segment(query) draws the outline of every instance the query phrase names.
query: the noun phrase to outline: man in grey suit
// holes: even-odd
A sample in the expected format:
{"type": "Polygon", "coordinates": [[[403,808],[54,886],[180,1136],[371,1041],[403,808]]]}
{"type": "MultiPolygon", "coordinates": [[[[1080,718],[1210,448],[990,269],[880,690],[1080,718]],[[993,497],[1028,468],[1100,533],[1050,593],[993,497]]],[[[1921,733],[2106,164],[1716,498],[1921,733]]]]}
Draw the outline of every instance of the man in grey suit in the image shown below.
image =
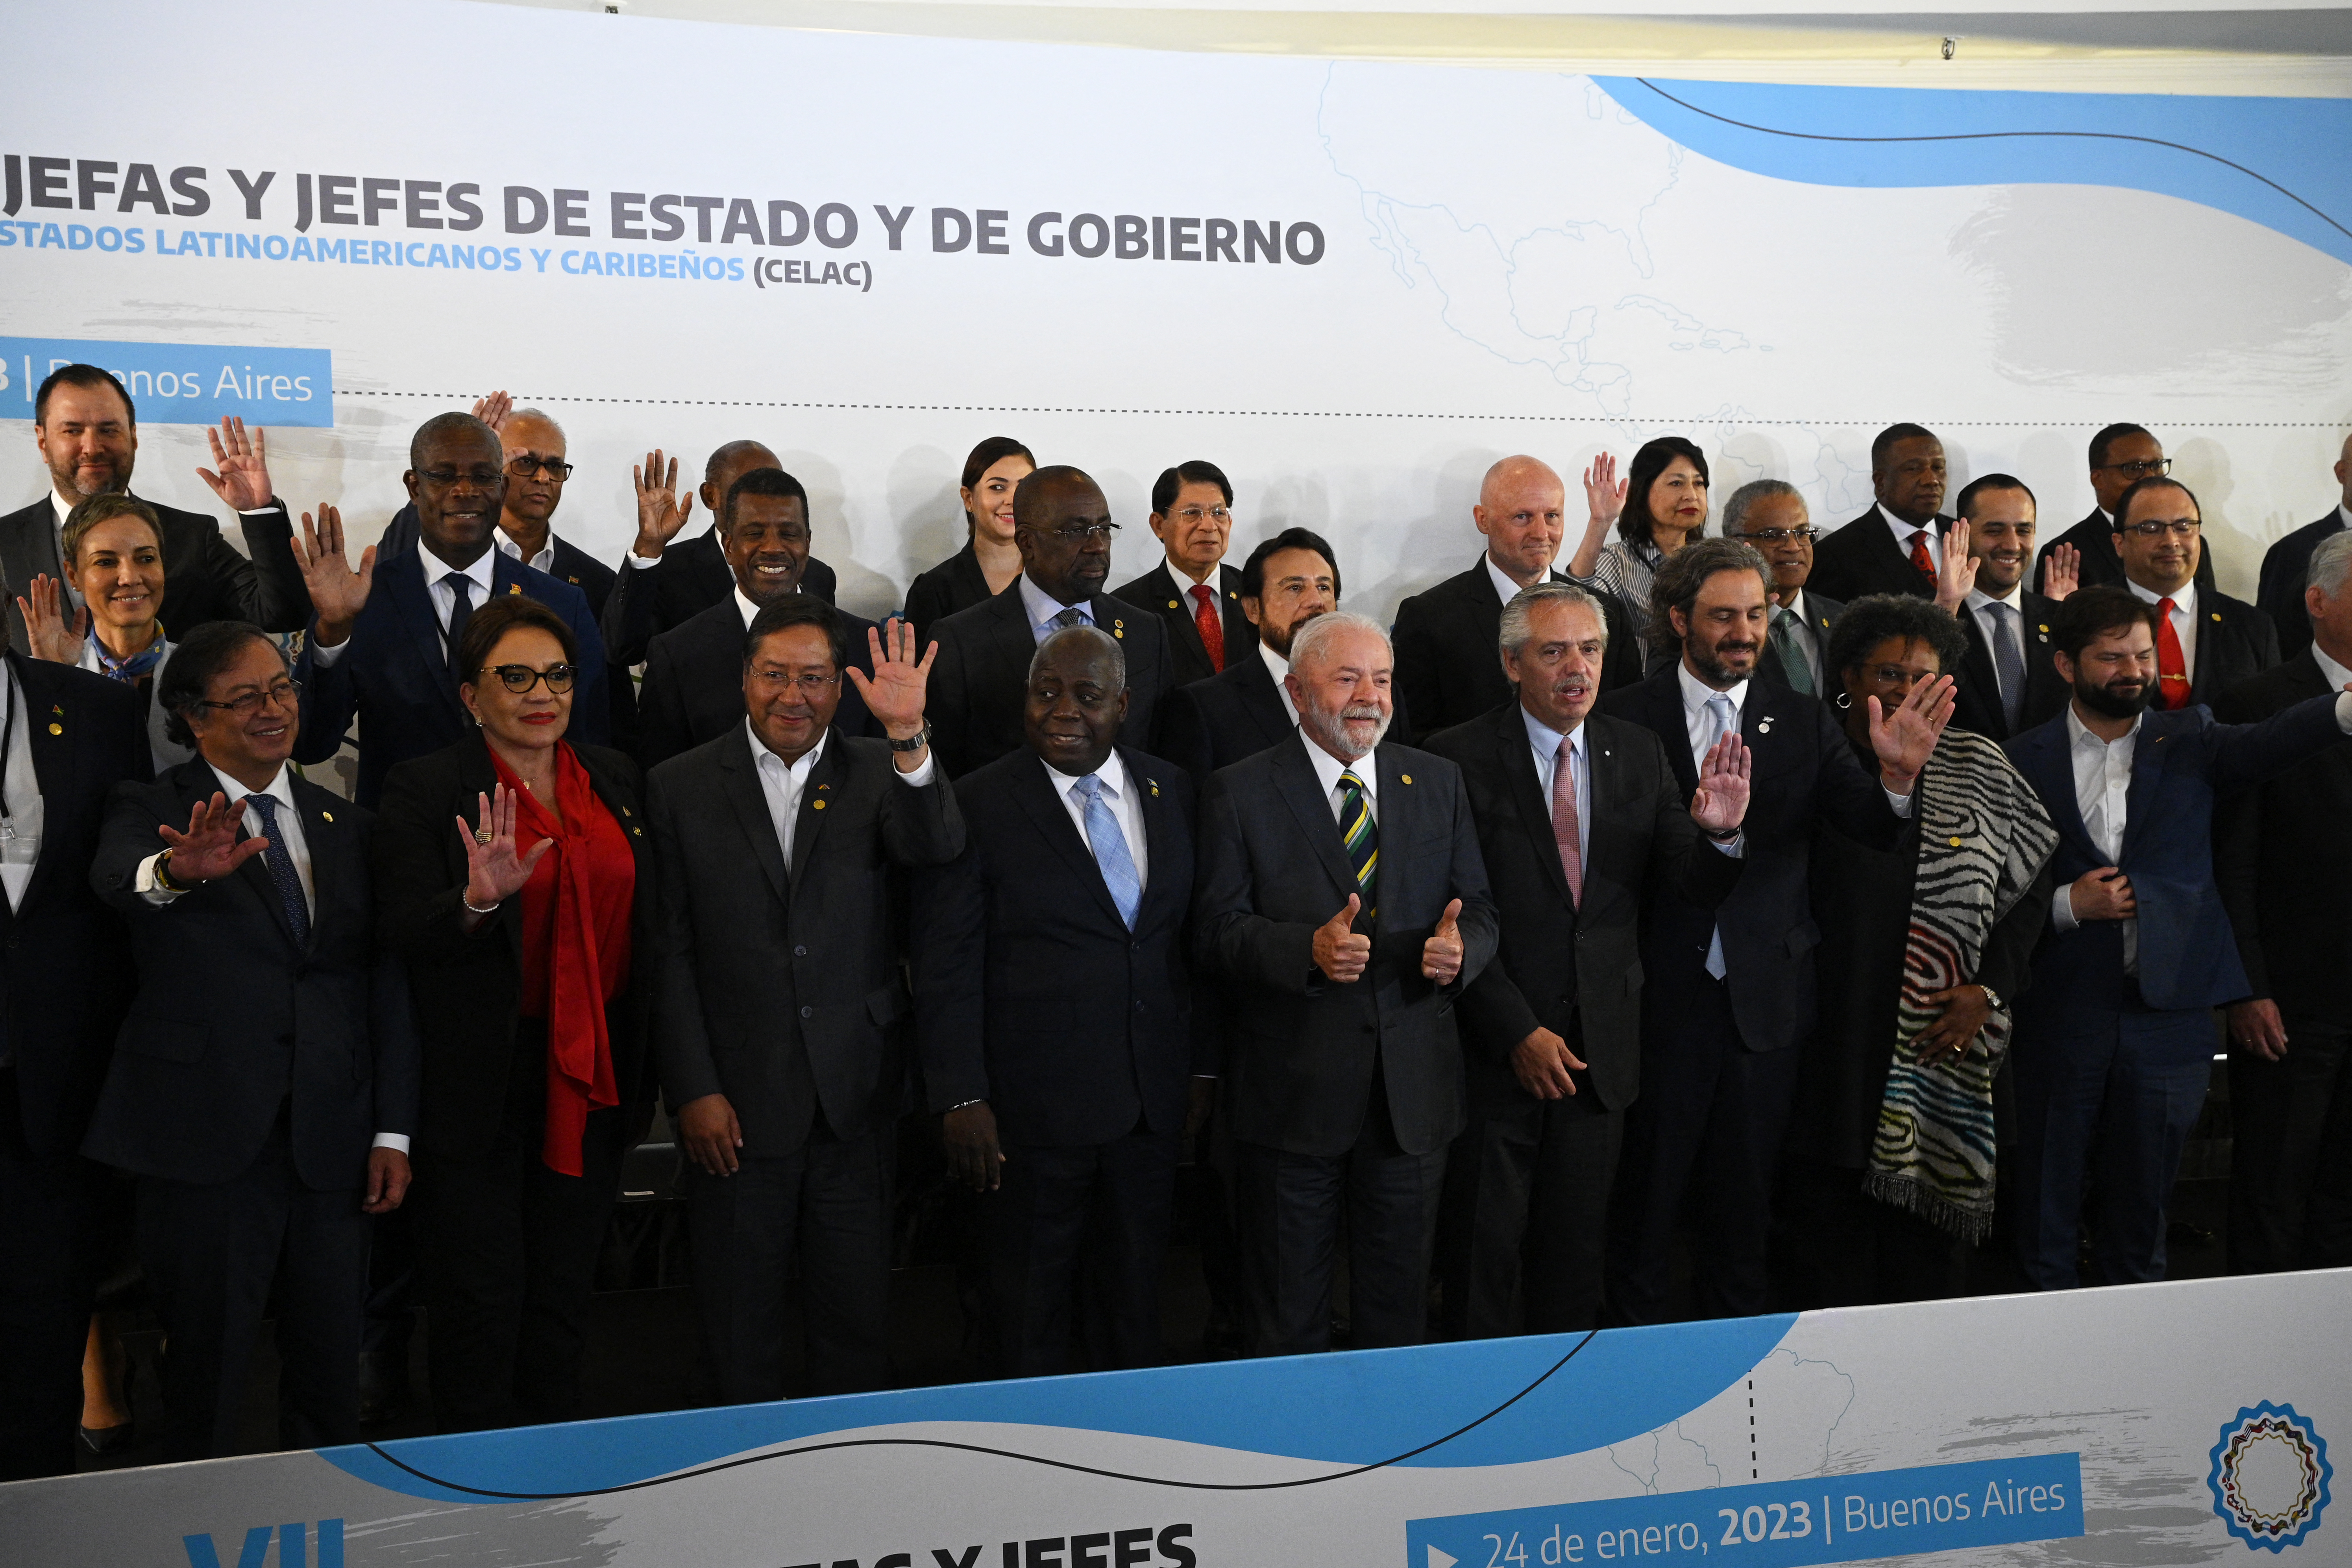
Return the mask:
{"type": "Polygon", "coordinates": [[[1352,1342],[1358,1349],[1418,1343],[1425,1332],[1426,1282],[1448,1144],[1464,1126],[1464,1066],[1453,1005],[1495,952],[1497,930],[1472,813],[1457,766],[1430,753],[1381,743],[1391,716],[1392,655],[1386,635],[1364,617],[1335,613],[1312,619],[1295,637],[1286,685],[1301,720],[1294,737],[1214,774],[1203,805],[1196,903],[1196,957],[1231,987],[1235,1018],[1224,1085],[1236,1140],[1252,1351],[1258,1354],[1306,1353],[1328,1348],[1332,1268],[1344,1210],[1349,1239],[1352,1342]]]}
{"type": "Polygon", "coordinates": [[[661,872],[652,963],[657,975],[656,1047],[662,1087],[685,1152],[695,1280],[709,1360],[721,1400],[740,1404],[782,1397],[785,1284],[796,1270],[802,1286],[810,1391],[851,1393],[887,1385],[890,1186],[894,1123],[905,1097],[910,1011],[894,911],[895,868],[943,864],[962,850],[963,823],[943,772],[931,758],[924,710],[931,658],[915,661],[912,631],[898,623],[867,631],[875,675],[868,679],[848,660],[839,613],[812,595],[790,595],[762,609],[746,632],[741,680],[747,723],[655,768],[648,803],[661,872]],[[832,731],[845,671],[887,738],[851,737],[832,731]]]}

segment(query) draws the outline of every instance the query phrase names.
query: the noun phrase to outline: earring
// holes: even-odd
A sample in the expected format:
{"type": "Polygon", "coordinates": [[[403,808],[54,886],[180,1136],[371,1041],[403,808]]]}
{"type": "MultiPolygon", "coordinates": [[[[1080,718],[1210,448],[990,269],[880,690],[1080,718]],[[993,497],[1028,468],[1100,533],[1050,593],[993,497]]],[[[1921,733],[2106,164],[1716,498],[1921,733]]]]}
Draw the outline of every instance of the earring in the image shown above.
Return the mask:
{"type": "Polygon", "coordinates": [[[1842,691],[1833,699],[1833,706],[1842,710],[1849,710],[1852,706],[1852,700],[1850,692],[1842,691]]]}

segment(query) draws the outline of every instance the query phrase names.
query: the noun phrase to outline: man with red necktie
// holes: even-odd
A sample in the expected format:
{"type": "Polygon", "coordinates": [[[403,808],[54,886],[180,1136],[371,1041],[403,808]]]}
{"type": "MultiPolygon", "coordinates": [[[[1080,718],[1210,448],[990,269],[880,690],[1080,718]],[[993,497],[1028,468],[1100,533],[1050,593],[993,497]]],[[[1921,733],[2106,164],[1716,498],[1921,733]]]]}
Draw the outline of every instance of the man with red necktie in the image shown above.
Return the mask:
{"type": "Polygon", "coordinates": [[[1947,458],[1940,438],[1920,425],[1903,423],[1888,426],[1873,440],[1871,454],[1874,507],[1817,542],[1808,588],[1811,593],[1845,603],[1869,594],[1899,594],[1936,598],[1945,533],[1954,521],[1940,512],[1948,482],[1947,458]]]}
{"type": "Polygon", "coordinates": [[[2153,475],[2133,484],[2116,501],[2115,541],[2130,594],[2157,607],[2158,694],[2151,705],[2169,710],[2209,702],[2233,685],[2280,662],[2275,624],[2256,607],[2195,581],[2201,552],[2201,512],[2194,495],[2178,480],[2153,475]]]}
{"type": "Polygon", "coordinates": [[[1166,624],[1172,658],[1171,685],[1186,685],[1221,673],[1232,659],[1247,654],[1256,643],[1255,629],[1243,609],[1239,572],[1222,563],[1232,536],[1232,485],[1223,472],[1213,463],[1194,459],[1164,470],[1153,486],[1150,525],[1166,552],[1161,564],[1114,591],[1116,597],[1160,616],[1166,624]]]}

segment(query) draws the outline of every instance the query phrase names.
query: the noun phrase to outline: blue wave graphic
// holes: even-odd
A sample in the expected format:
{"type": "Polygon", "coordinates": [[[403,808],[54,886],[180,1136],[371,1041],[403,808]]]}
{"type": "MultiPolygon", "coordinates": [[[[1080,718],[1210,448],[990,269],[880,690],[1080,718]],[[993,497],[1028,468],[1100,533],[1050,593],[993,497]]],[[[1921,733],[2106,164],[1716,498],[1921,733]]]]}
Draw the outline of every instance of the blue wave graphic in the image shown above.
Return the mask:
{"type": "MultiPolygon", "coordinates": [[[[1680,144],[1748,172],[1807,184],[1883,188],[1968,184],[2074,184],[2131,188],[2188,199],[2256,222],[2352,264],[2352,100],[1822,87],[1601,77],[1593,79],[1624,109],[1680,144]]],[[[2085,247],[2125,242],[2127,237],[2086,233],[2085,247]]]]}
{"type": "MultiPolygon", "coordinates": [[[[771,1446],[876,1426],[925,1422],[1006,1423],[1150,1436],[1295,1458],[1306,1466],[1378,1465],[1473,1423],[1527,1389],[1578,1346],[1577,1335],[1461,1342],[1393,1351],[1192,1365],[1139,1372],[976,1384],[673,1413],[572,1425],[415,1439],[383,1446],[385,1452],[448,1487],[409,1472],[367,1446],[324,1450],[321,1456],[355,1477],[394,1492],[452,1502],[483,1502],[475,1492],[565,1496],[618,1488],[771,1446]]],[[[1646,1432],[1688,1414],[1744,1376],[1779,1344],[1797,1318],[1783,1315],[1601,1332],[1533,1394],[1458,1438],[1403,1462],[1430,1468],[1503,1465],[1582,1452],[1646,1432]]]]}

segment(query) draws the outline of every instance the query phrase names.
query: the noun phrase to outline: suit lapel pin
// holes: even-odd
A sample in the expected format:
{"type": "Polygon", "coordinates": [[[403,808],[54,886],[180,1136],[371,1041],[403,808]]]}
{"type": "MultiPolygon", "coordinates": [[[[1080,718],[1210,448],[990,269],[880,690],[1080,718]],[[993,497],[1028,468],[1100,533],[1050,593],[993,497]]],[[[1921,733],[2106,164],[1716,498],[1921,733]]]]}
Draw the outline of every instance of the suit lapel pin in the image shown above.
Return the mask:
{"type": "Polygon", "coordinates": [[[1160,788],[1155,780],[1147,778],[1146,782],[1151,795],[1156,799],[1160,795],[1160,788]]]}
{"type": "Polygon", "coordinates": [[[51,710],[53,718],[61,719],[64,715],[64,710],[61,704],[54,703],[51,710]]]}
{"type": "Polygon", "coordinates": [[[332,812],[322,810],[320,816],[324,822],[331,824],[334,821],[332,812]]]}
{"type": "Polygon", "coordinates": [[[816,787],[820,794],[829,789],[829,784],[820,783],[816,787]]]}
{"type": "Polygon", "coordinates": [[[1180,607],[1178,599],[1171,599],[1168,603],[1168,608],[1174,611],[1180,607]]]}
{"type": "Polygon", "coordinates": [[[62,735],[64,731],[62,724],[53,721],[47,726],[48,733],[54,737],[62,735]]]}
{"type": "Polygon", "coordinates": [[[1114,618],[1114,637],[1123,640],[1123,619],[1114,618]]]}
{"type": "Polygon", "coordinates": [[[2220,613],[2216,612],[2211,614],[2211,618],[2214,622],[2218,623],[2221,621],[2223,617],[2220,613]]]}
{"type": "Polygon", "coordinates": [[[1759,735],[1769,733],[1773,721],[1772,716],[1766,715],[1759,719],[1758,731],[1759,735]]]}
{"type": "Polygon", "coordinates": [[[1413,781],[1411,774],[1403,774],[1400,776],[1402,783],[1408,785],[1412,784],[1413,781]]]}
{"type": "Polygon", "coordinates": [[[509,592],[510,596],[521,596],[522,591],[520,584],[510,584],[509,592]]]}

